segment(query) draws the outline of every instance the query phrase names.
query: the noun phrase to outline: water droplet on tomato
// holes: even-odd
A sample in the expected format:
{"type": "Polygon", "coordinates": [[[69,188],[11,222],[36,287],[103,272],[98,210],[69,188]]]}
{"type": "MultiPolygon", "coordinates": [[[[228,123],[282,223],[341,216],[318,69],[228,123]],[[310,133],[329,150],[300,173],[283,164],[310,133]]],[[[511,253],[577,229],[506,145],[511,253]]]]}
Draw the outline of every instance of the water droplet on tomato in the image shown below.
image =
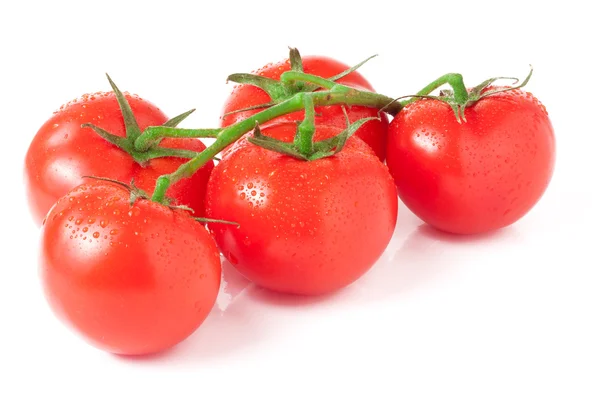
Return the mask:
{"type": "Polygon", "coordinates": [[[113,229],[109,232],[111,236],[112,235],[116,235],[118,232],[118,230],[117,229],[113,229]]]}

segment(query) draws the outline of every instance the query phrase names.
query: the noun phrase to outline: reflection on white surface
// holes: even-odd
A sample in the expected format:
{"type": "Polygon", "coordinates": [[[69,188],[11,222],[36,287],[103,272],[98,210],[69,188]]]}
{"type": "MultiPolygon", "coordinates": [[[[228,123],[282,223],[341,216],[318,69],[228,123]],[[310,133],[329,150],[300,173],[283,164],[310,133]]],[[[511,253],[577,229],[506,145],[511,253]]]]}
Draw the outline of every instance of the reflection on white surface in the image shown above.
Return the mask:
{"type": "Polygon", "coordinates": [[[221,256],[222,264],[222,282],[216,301],[216,306],[222,313],[226,312],[227,308],[238,299],[251,284],[251,282],[242,275],[233,267],[231,263],[221,256]]]}

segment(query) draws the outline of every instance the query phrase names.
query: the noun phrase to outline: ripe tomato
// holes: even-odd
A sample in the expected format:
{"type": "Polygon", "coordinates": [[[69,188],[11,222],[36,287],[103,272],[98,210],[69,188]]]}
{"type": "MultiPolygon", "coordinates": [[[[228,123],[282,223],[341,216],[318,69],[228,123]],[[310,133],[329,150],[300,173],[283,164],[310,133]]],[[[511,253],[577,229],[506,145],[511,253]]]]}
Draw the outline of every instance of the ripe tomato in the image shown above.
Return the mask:
{"type": "MultiPolygon", "coordinates": [[[[129,183],[133,178],[136,186],[150,193],[154,190],[155,182],[160,175],[171,173],[187,160],[182,158],[168,157],[150,160],[145,167],[140,166],[130,155],[100,137],[91,128],[81,128],[82,123],[92,123],[118,136],[125,137],[125,128],[122,115],[113,92],[86,95],[63,106],[40,128],[29,147],[25,162],[25,183],[30,208],[36,223],[40,224],[53,204],[67,192],[84,181],[83,176],[88,175],[105,177],[129,183]]],[[[192,177],[178,182],[169,189],[166,195],[195,210],[197,216],[203,215],[206,182],[214,164],[210,162],[192,177]]],[[[126,95],[140,128],[161,125],[167,121],[167,117],[156,106],[137,96],[126,95]]],[[[201,141],[194,139],[166,139],[161,142],[161,146],[166,147],[202,151],[205,147],[201,141]]]]}
{"type": "Polygon", "coordinates": [[[172,209],[149,200],[139,199],[130,206],[129,191],[113,183],[95,181],[78,186],[61,198],[49,213],[43,228],[40,259],[41,277],[46,296],[54,312],[93,345],[108,352],[133,355],[157,352],[168,348],[183,340],[195,330],[207,316],[216,299],[220,283],[221,269],[219,252],[210,234],[185,211],[172,209]]]}
{"type": "Polygon", "coordinates": [[[443,102],[429,99],[420,100],[405,107],[392,121],[388,140],[387,163],[395,180],[400,198],[417,216],[438,229],[454,233],[467,234],[486,232],[510,225],[526,214],[542,196],[552,176],[555,159],[555,141],[553,129],[545,107],[529,93],[517,89],[483,98],[465,110],[467,122],[459,124],[451,108],[443,102]]]}
{"type": "MultiPolygon", "coordinates": [[[[223,114],[253,106],[267,103],[271,101],[267,93],[258,87],[250,85],[237,85],[227,100],[223,110],[223,114]]],[[[385,156],[386,137],[389,123],[386,116],[382,113],[381,120],[373,120],[366,122],[354,135],[365,141],[375,152],[382,161],[385,156]]],[[[334,76],[348,69],[347,65],[330,58],[321,56],[307,56],[302,58],[304,72],[326,78],[334,76]]],[[[315,124],[320,125],[329,125],[344,129],[348,125],[341,106],[324,106],[315,108],[316,113],[315,124]]],[[[278,63],[266,65],[255,73],[262,76],[274,79],[279,79],[282,73],[291,70],[290,59],[278,63]]],[[[370,83],[359,72],[355,71],[336,81],[345,85],[361,90],[374,91],[370,83]]],[[[351,123],[363,118],[378,117],[378,110],[362,106],[345,106],[351,123]]],[[[221,126],[225,127],[250,117],[261,110],[257,109],[222,116],[221,126]]],[[[293,113],[287,114],[275,119],[264,125],[265,126],[282,122],[301,121],[304,117],[304,110],[293,113]]]]}
{"type": "MultiPolygon", "coordinates": [[[[389,242],[395,227],[397,212],[397,198],[393,181],[387,169],[364,142],[351,136],[342,151],[333,156],[312,161],[303,161],[253,145],[243,137],[215,168],[207,184],[207,217],[235,221],[241,225],[209,224],[222,253],[245,276],[259,285],[277,291],[299,294],[318,294],[333,291],[350,284],[366,272],[380,256],[389,242]]],[[[290,123],[265,127],[263,135],[291,142],[297,125],[290,123]]],[[[317,127],[316,139],[329,138],[339,132],[338,128],[322,125],[317,127]]]]}

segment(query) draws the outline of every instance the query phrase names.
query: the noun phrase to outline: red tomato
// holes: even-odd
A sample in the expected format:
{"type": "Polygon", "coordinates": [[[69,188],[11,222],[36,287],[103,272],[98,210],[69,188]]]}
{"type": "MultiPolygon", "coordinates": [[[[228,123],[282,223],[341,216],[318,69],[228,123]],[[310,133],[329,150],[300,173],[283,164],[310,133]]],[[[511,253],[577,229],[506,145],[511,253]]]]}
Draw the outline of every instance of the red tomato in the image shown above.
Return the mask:
{"type": "Polygon", "coordinates": [[[168,348],[183,340],[195,330],[207,316],[216,299],[220,283],[221,269],[219,252],[210,234],[185,211],[172,209],[148,200],[139,199],[130,207],[129,191],[117,184],[95,181],[77,187],[60,199],[50,212],[43,227],[40,262],[42,283],[50,306],[57,315],[93,345],[108,352],[133,355],[157,352],[168,348]]]}
{"type": "MultiPolygon", "coordinates": [[[[146,166],[142,167],[128,154],[100,137],[91,128],[81,128],[82,123],[92,123],[118,136],[125,137],[125,128],[122,116],[114,92],[86,95],[63,106],[42,126],[34,138],[27,152],[25,164],[25,180],[30,208],[36,223],[40,224],[53,204],[67,192],[84,181],[81,176],[89,175],[105,177],[128,183],[133,177],[136,186],[150,193],[154,190],[155,182],[160,175],[171,173],[187,160],[182,158],[168,157],[150,160],[146,166]]],[[[210,162],[191,178],[179,181],[170,188],[166,195],[177,201],[194,209],[197,216],[203,215],[206,182],[214,164],[210,162]]],[[[126,95],[140,128],[161,125],[167,121],[167,117],[156,106],[137,96],[126,95]]],[[[165,139],[160,146],[201,151],[206,148],[203,143],[195,139],[165,139]]]]}
{"type": "MultiPolygon", "coordinates": [[[[397,212],[397,198],[393,181],[387,169],[364,142],[351,136],[342,151],[334,156],[311,161],[303,161],[256,146],[242,138],[234,150],[230,151],[215,168],[209,180],[207,191],[207,217],[239,222],[240,226],[209,224],[223,255],[245,276],[259,285],[277,291],[299,294],[317,294],[330,292],[350,284],[366,272],[380,256],[389,242],[395,227],[397,212]]],[[[262,134],[291,142],[297,125],[288,123],[265,128],[262,134]]],[[[340,129],[327,126],[317,126],[316,139],[332,137],[340,129]]]]}
{"type": "Polygon", "coordinates": [[[542,196],[552,176],[555,159],[555,141],[553,129],[545,107],[529,93],[517,89],[483,98],[465,110],[467,122],[459,124],[451,108],[441,101],[426,99],[407,105],[392,121],[388,140],[387,163],[395,180],[400,198],[417,216],[438,229],[454,233],[467,234],[486,232],[510,225],[525,215],[542,196]]]}
{"type": "MultiPolygon", "coordinates": [[[[260,88],[250,85],[237,85],[226,102],[223,110],[223,114],[253,106],[267,103],[271,101],[267,93],[260,88]]],[[[375,152],[382,161],[385,156],[386,137],[389,123],[386,116],[382,113],[381,120],[374,120],[366,122],[354,135],[365,141],[375,152]]],[[[320,56],[307,56],[302,58],[303,62],[304,72],[322,77],[329,78],[346,70],[350,67],[331,58],[320,56]]],[[[315,124],[320,125],[329,125],[344,129],[347,125],[341,106],[325,106],[315,108],[316,113],[315,124]]],[[[278,63],[267,65],[255,73],[259,75],[274,79],[279,79],[282,73],[291,70],[289,59],[278,63]]],[[[369,83],[359,72],[355,71],[350,74],[338,80],[339,83],[361,90],[375,91],[369,83]]],[[[363,118],[378,117],[378,109],[361,106],[345,106],[351,123],[363,118]]],[[[225,127],[250,117],[260,111],[259,109],[222,116],[221,126],[225,127]]],[[[304,118],[304,110],[284,115],[269,122],[263,126],[282,122],[299,121],[304,118]]]]}

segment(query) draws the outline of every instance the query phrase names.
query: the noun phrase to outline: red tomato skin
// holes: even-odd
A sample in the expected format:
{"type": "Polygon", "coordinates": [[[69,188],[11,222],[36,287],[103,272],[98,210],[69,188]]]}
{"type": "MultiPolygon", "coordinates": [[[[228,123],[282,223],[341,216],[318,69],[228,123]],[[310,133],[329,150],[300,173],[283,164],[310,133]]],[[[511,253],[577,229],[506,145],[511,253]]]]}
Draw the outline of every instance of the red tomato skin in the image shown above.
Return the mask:
{"type": "Polygon", "coordinates": [[[213,239],[203,226],[195,221],[184,211],[175,211],[147,200],[138,200],[130,207],[128,191],[114,184],[93,182],[79,186],[60,199],[50,212],[42,230],[40,265],[40,276],[47,300],[57,316],[97,348],[116,354],[133,355],[147,354],[165,350],[185,339],[203,322],[214,304],[219,288],[221,276],[220,256],[213,239]]]}
{"type": "Polygon", "coordinates": [[[394,178],[400,199],[421,219],[440,230],[460,234],[473,234],[487,232],[511,225],[525,215],[543,195],[552,177],[555,161],[555,142],[554,131],[545,108],[532,94],[519,90],[511,90],[484,98],[465,110],[467,121],[459,124],[449,106],[443,102],[427,99],[407,105],[392,121],[388,138],[387,163],[394,178]]]}
{"type": "MultiPolygon", "coordinates": [[[[52,205],[68,191],[86,180],[81,177],[86,175],[105,177],[128,183],[134,178],[136,186],[150,193],[154,190],[155,182],[160,175],[171,173],[187,160],[181,158],[169,157],[151,160],[144,168],[132,159],[130,155],[104,140],[89,128],[81,128],[82,123],[92,123],[118,136],[125,137],[125,128],[119,106],[113,93],[100,92],[86,95],[63,106],[40,128],[29,147],[25,160],[25,185],[30,209],[36,224],[40,225],[52,205]]],[[[211,161],[192,177],[181,181],[172,186],[167,193],[168,196],[195,210],[197,216],[203,215],[206,182],[214,165],[211,161]]],[[[149,126],[158,126],[167,121],[167,117],[153,104],[137,96],[126,95],[141,130],[149,126]]],[[[201,141],[194,139],[166,139],[160,144],[165,147],[202,151],[205,147],[201,141]]]]}
{"type": "MultiPolygon", "coordinates": [[[[267,103],[271,101],[267,93],[258,87],[250,85],[237,85],[226,101],[221,118],[221,126],[226,127],[248,118],[262,110],[251,110],[227,115],[223,114],[249,107],[267,103]]],[[[389,122],[385,114],[381,112],[380,119],[367,122],[354,134],[370,145],[382,162],[385,156],[386,139],[389,122]]],[[[304,72],[327,78],[334,76],[348,69],[349,66],[330,58],[322,56],[305,56],[303,60],[304,72]]],[[[323,106],[315,108],[316,114],[315,121],[316,125],[329,125],[344,129],[347,125],[346,118],[343,113],[341,106],[323,106]]],[[[270,64],[257,71],[256,74],[274,79],[279,79],[282,73],[291,70],[289,59],[274,64],[270,64]]],[[[339,83],[361,90],[374,91],[370,83],[358,72],[354,72],[338,80],[339,83]]],[[[361,106],[345,106],[350,121],[354,122],[363,118],[378,117],[378,109],[361,106]]],[[[286,122],[301,121],[304,117],[304,111],[298,111],[277,118],[263,125],[264,126],[286,122]]]]}
{"type": "MultiPolygon", "coordinates": [[[[209,224],[219,247],[226,258],[245,276],[259,285],[275,291],[306,295],[315,295],[334,291],[350,284],[364,274],[380,256],[389,242],[395,227],[397,214],[397,197],[393,181],[385,165],[381,163],[372,150],[361,140],[351,137],[342,151],[335,156],[308,162],[295,159],[251,144],[244,138],[215,168],[209,180],[207,192],[207,216],[239,222],[240,226],[209,224]]],[[[283,140],[291,141],[295,130],[295,123],[265,127],[263,134],[283,140]]],[[[319,126],[316,133],[316,139],[323,139],[339,132],[339,128],[319,126]]]]}

